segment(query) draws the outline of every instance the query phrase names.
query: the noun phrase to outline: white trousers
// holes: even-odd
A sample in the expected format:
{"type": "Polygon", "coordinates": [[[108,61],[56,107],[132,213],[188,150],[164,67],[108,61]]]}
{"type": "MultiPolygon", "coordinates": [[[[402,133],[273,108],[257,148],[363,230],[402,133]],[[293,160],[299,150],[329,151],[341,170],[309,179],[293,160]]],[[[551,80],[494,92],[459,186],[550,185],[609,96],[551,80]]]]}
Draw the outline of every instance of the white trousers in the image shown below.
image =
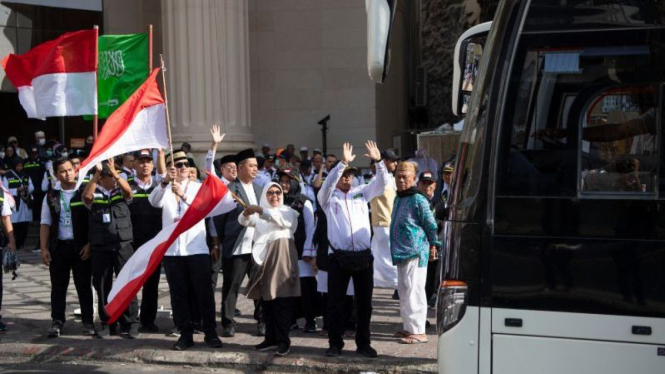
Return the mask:
{"type": "Polygon", "coordinates": [[[398,289],[400,305],[400,311],[403,322],[403,329],[413,334],[425,334],[427,313],[427,301],[425,289],[427,274],[427,267],[418,267],[419,258],[414,258],[397,265],[398,281],[398,289]]]}
{"type": "Polygon", "coordinates": [[[374,259],[374,287],[379,288],[384,288],[397,289],[397,271],[396,267],[392,262],[392,258],[390,246],[390,228],[386,227],[374,226],[373,229],[374,234],[371,243],[371,249],[374,259]]]}

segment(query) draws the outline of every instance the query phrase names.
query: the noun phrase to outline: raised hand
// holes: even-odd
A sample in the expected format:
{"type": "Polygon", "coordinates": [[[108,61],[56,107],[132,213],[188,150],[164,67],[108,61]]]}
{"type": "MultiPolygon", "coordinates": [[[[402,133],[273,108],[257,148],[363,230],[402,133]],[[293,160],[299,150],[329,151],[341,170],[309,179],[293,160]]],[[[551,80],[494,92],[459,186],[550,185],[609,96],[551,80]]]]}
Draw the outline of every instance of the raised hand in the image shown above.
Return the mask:
{"type": "Polygon", "coordinates": [[[354,161],[355,157],[356,157],[353,153],[353,146],[349,143],[344,143],[343,146],[342,162],[347,165],[354,161]]]}
{"type": "Polygon", "coordinates": [[[368,153],[365,154],[365,156],[373,160],[377,161],[377,162],[381,160],[381,153],[379,149],[374,141],[367,141],[365,144],[368,153]]]}
{"type": "Polygon", "coordinates": [[[221,130],[219,126],[220,125],[214,124],[211,129],[210,131],[212,136],[213,142],[213,143],[217,144],[221,143],[225,136],[225,133],[221,133],[221,130]]]}

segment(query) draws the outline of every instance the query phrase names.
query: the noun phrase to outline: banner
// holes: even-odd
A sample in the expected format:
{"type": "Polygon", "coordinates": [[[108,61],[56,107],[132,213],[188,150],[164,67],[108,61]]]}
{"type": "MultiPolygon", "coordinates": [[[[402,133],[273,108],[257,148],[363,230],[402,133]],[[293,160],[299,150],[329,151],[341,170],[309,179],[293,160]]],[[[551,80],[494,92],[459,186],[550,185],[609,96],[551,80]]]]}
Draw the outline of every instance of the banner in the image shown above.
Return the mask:
{"type": "Polygon", "coordinates": [[[99,37],[98,49],[99,53],[98,72],[98,118],[106,118],[129,98],[147,78],[150,71],[148,64],[149,58],[148,34],[118,35],[105,35],[99,37]]]}

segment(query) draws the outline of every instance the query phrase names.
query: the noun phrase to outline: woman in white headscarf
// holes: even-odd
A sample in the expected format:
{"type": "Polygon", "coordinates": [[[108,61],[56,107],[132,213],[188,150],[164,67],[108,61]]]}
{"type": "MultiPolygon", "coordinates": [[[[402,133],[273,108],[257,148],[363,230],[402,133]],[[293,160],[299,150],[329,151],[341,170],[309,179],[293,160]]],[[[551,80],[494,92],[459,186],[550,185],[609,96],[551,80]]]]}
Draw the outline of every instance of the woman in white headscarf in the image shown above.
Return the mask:
{"type": "Polygon", "coordinates": [[[289,332],[295,310],[296,297],[301,296],[298,266],[298,255],[294,240],[294,234],[297,227],[298,213],[289,207],[283,204],[283,191],[279,184],[272,182],[265,185],[261,195],[259,206],[251,205],[247,206],[243,214],[238,217],[238,221],[242,225],[256,228],[252,253],[253,260],[258,268],[252,275],[247,290],[247,298],[263,301],[263,311],[266,327],[265,341],[254,347],[259,351],[266,351],[275,349],[275,355],[285,355],[289,353],[290,347],[289,332]]]}

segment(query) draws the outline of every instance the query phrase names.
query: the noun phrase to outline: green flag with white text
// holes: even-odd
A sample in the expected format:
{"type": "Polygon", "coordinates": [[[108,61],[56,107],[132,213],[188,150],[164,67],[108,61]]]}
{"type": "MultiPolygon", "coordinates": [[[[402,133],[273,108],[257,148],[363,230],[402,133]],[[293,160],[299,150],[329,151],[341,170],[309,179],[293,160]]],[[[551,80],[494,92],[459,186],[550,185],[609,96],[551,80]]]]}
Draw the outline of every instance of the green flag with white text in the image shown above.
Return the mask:
{"type": "Polygon", "coordinates": [[[98,118],[106,118],[129,98],[140,85],[144,83],[149,74],[148,35],[144,34],[116,35],[109,35],[99,36],[98,48],[99,52],[98,71],[98,118]]]}

